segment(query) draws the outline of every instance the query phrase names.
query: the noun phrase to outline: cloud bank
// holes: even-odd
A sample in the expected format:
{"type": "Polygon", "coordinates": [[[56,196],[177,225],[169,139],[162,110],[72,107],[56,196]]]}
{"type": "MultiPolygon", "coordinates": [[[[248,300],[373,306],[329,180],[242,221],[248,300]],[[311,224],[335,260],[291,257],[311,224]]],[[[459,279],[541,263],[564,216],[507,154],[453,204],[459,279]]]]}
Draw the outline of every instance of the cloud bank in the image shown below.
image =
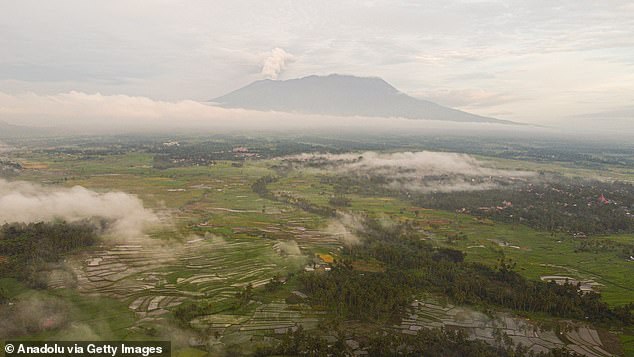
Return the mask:
{"type": "MultiPolygon", "coordinates": [[[[130,131],[139,130],[146,131],[181,128],[232,129],[271,129],[284,130],[291,129],[306,130],[329,127],[336,128],[349,127],[388,130],[392,128],[416,128],[425,129],[437,126],[461,127],[468,126],[473,123],[463,123],[424,121],[394,118],[379,118],[345,117],[237,109],[229,109],[189,100],[169,102],[134,96],[93,94],[73,91],[52,95],[40,95],[32,93],[13,95],[0,92],[0,119],[11,124],[46,127],[61,127],[79,131],[86,130],[101,133],[119,130],[130,131]]],[[[489,129],[493,127],[503,128],[503,125],[484,125],[489,129]]]]}
{"type": "Polygon", "coordinates": [[[103,218],[112,223],[108,226],[108,232],[116,236],[127,237],[141,236],[144,229],[159,222],[158,217],[148,209],[144,208],[142,201],[136,196],[121,192],[114,192],[98,193],[79,186],[68,188],[42,186],[23,181],[10,182],[0,178],[0,224],[12,222],[29,222],[49,221],[60,219],[73,222],[86,219],[103,218]]]}
{"type": "Polygon", "coordinates": [[[224,108],[205,103],[190,100],[172,101],[162,101],[140,96],[92,94],[75,91],[50,95],[41,95],[32,93],[8,94],[0,91],[0,121],[15,125],[46,128],[46,132],[52,135],[82,134],[155,133],[175,132],[246,133],[307,133],[324,132],[342,134],[399,134],[414,135],[431,133],[485,137],[568,137],[583,136],[594,139],[605,137],[630,140],[634,134],[631,130],[605,131],[594,130],[584,132],[583,128],[575,125],[560,129],[486,123],[472,123],[426,120],[416,120],[400,118],[322,115],[224,108]]]}
{"type": "Polygon", "coordinates": [[[472,156],[464,154],[426,151],[416,152],[381,153],[368,151],[363,153],[331,154],[304,154],[287,157],[282,159],[293,162],[330,169],[341,174],[351,175],[368,178],[373,178],[375,182],[382,182],[385,187],[396,190],[403,190],[423,193],[484,190],[495,188],[501,183],[534,176],[534,172],[493,169],[485,166],[472,156]]]}

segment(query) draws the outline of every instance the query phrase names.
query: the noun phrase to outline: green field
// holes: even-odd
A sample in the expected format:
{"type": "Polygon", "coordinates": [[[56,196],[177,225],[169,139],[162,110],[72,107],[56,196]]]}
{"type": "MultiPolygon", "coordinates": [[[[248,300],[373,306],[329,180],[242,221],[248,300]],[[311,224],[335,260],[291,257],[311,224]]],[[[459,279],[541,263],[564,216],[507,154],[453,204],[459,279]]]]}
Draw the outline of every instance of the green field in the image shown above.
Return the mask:
{"type": "MultiPolygon", "coordinates": [[[[67,307],[72,323],[24,337],[32,338],[69,339],[84,336],[106,339],[158,338],[174,331],[197,339],[204,332],[216,335],[216,346],[242,345],[250,339],[264,343],[275,329],[284,329],[300,323],[315,328],[320,318],[316,311],[298,309],[284,302],[296,285],[292,280],[281,290],[267,295],[260,288],[274,276],[285,276],[299,271],[319,253],[332,254],[337,260],[341,244],[328,228],[333,219],[308,212],[291,203],[260,197],[250,186],[264,175],[279,176],[272,168],[276,161],[262,160],[245,161],[241,166],[229,161],[219,161],[209,166],[186,166],[160,170],[152,167],[152,155],[140,152],[87,157],[26,151],[17,151],[12,158],[29,165],[15,178],[45,185],[71,187],[77,185],[99,192],[118,190],[136,195],[151,209],[162,214],[164,226],[151,232],[144,240],[130,243],[152,246],[147,248],[122,248],[108,243],[70,258],[68,262],[79,275],[92,279],[89,270],[85,265],[86,257],[100,256],[128,269],[115,280],[102,285],[92,282],[78,287],[43,291],[32,290],[13,280],[0,279],[0,285],[12,299],[27,300],[32,297],[60,300],[67,307]],[[192,320],[190,327],[183,326],[174,314],[179,305],[188,301],[203,305],[208,314],[192,320]],[[256,288],[255,299],[245,306],[235,307],[236,297],[249,283],[256,288]],[[279,244],[294,241],[301,250],[301,256],[289,255],[279,244]],[[140,254],[146,266],[141,269],[118,252],[140,254]],[[149,281],[147,288],[120,293],[139,281],[149,281]],[[162,261],[167,248],[175,259],[162,261]]],[[[465,251],[467,260],[495,266],[503,256],[517,263],[516,270],[529,279],[537,280],[546,275],[559,275],[596,282],[603,300],[614,307],[634,301],[632,282],[634,263],[621,258],[613,252],[576,252],[577,242],[568,234],[537,231],[525,225],[514,225],[484,220],[465,214],[415,207],[409,202],[393,197],[351,194],[349,206],[336,208],[351,215],[366,215],[388,222],[410,222],[420,229],[420,237],[436,245],[465,251]]],[[[305,200],[319,206],[329,206],[329,199],[337,193],[333,186],[323,183],[322,177],[334,174],[317,170],[293,170],[267,186],[271,192],[305,200]]],[[[558,164],[494,159],[493,164],[503,168],[558,171],[567,175],[595,176],[600,174],[587,168],[562,167],[558,164]]],[[[181,356],[204,355],[201,350],[182,341],[176,344],[181,356]]],[[[620,170],[601,171],[600,175],[629,180],[633,172],[620,170]]],[[[600,238],[633,244],[634,236],[625,234],[600,238]]],[[[632,336],[625,334],[620,337],[626,352],[632,354],[632,336]]],[[[253,352],[252,345],[241,352],[253,352]]]]}

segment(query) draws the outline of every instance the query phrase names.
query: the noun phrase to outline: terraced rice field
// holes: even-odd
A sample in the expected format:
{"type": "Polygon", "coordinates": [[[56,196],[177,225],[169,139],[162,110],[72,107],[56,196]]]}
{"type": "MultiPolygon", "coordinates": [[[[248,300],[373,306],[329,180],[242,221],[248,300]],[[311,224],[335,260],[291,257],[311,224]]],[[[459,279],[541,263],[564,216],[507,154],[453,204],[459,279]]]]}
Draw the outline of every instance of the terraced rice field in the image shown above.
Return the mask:
{"type": "Polygon", "coordinates": [[[261,331],[274,332],[280,334],[286,333],[288,329],[296,329],[300,324],[305,329],[311,329],[316,328],[319,320],[316,314],[306,309],[294,309],[289,305],[281,301],[276,301],[271,303],[262,305],[256,308],[255,313],[239,327],[239,331],[261,331]]]}
{"type": "Polygon", "coordinates": [[[77,262],[74,269],[77,277],[78,290],[83,293],[104,295],[128,302],[129,308],[135,312],[142,322],[155,320],[168,313],[169,309],[191,298],[203,298],[218,302],[231,298],[247,284],[257,287],[266,283],[276,274],[285,272],[290,266],[294,265],[297,258],[280,256],[273,248],[275,241],[239,239],[224,239],[213,236],[193,238],[185,243],[162,244],[148,238],[139,238],[138,240],[99,249],[77,262]]]}
{"type": "MultiPolygon", "coordinates": [[[[108,190],[114,188],[139,195],[150,207],[171,212],[180,235],[193,235],[180,242],[143,237],[105,245],[73,259],[69,264],[74,274],[61,270],[52,272],[48,279],[50,288],[65,288],[75,274],[78,291],[85,295],[106,296],[123,302],[137,315],[136,325],[170,318],[170,310],[190,299],[202,299],[219,305],[235,299],[235,295],[247,285],[262,286],[274,275],[300,270],[305,262],[301,255],[288,254],[280,246],[280,242],[295,241],[303,254],[320,250],[329,251],[341,246],[339,238],[327,229],[328,220],[281,203],[263,199],[251,191],[251,184],[258,178],[272,172],[263,164],[235,168],[224,162],[209,168],[178,168],[160,171],[150,169],[150,156],[127,156],[96,164],[86,161],[67,163],[50,163],[49,170],[30,174],[32,180],[61,182],[60,177],[72,177],[64,185],[80,184],[93,189],[108,190]]],[[[587,280],[591,278],[602,284],[599,288],[610,303],[629,300],[631,292],[624,279],[633,268],[629,262],[614,263],[611,255],[605,254],[600,256],[576,253],[572,242],[527,228],[477,220],[470,216],[411,207],[406,202],[393,198],[350,195],[352,202],[347,211],[367,213],[376,217],[417,222],[423,237],[438,245],[448,245],[446,237],[459,231],[470,237],[449,246],[468,251],[467,259],[494,264],[502,252],[517,261],[520,272],[535,280],[548,275],[570,275],[570,279],[587,280]],[[603,271],[609,261],[613,271],[603,271]]],[[[407,334],[414,334],[422,328],[442,327],[463,330],[472,338],[494,343],[505,334],[515,343],[520,343],[537,352],[563,346],[590,357],[610,356],[598,331],[588,326],[564,322],[551,329],[543,328],[531,321],[501,313],[489,316],[468,308],[441,304],[436,301],[428,299],[412,303],[407,315],[396,328],[407,334]]],[[[250,338],[282,334],[301,325],[306,329],[316,329],[322,314],[303,305],[290,305],[281,300],[265,303],[251,301],[245,311],[234,313],[224,311],[195,318],[189,322],[196,329],[219,333],[217,342],[228,345],[248,342],[250,338]]],[[[321,183],[316,175],[289,176],[269,186],[271,190],[289,193],[321,205],[326,205],[335,188],[321,183]]],[[[364,266],[369,272],[382,268],[364,266]]],[[[333,259],[324,252],[321,260],[333,259]]]]}
{"type": "Polygon", "coordinates": [[[425,301],[416,301],[412,303],[406,317],[397,328],[407,334],[416,334],[421,328],[444,328],[448,330],[459,330],[465,332],[469,338],[482,340],[492,344],[496,344],[503,339],[505,334],[515,345],[520,344],[537,353],[546,351],[559,347],[565,347],[584,356],[594,357],[613,356],[613,354],[605,350],[604,344],[597,330],[587,325],[563,321],[558,324],[556,328],[544,328],[527,319],[516,317],[503,313],[497,313],[493,316],[489,316],[477,311],[468,308],[441,304],[433,300],[425,299],[425,301]]]}

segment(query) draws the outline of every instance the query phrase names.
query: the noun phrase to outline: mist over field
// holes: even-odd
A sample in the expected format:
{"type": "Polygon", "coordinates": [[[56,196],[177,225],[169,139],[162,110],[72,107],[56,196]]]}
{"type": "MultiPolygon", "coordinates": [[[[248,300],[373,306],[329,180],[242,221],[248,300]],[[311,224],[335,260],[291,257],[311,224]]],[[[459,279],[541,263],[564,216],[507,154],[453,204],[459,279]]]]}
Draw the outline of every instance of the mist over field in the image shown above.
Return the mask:
{"type": "Polygon", "coordinates": [[[11,149],[12,148],[1,141],[0,142],[0,153],[4,153],[10,151],[11,149]]]}
{"type": "Polygon", "coordinates": [[[141,236],[146,228],[159,224],[159,218],[150,210],[145,208],[141,200],[136,196],[121,192],[110,192],[100,193],[78,186],[70,188],[44,186],[23,181],[7,181],[0,178],[0,224],[5,223],[19,222],[28,223],[44,221],[63,220],[71,222],[94,219],[105,219],[107,224],[107,233],[118,236],[127,237],[141,236]]]}
{"type": "Polygon", "coordinates": [[[382,177],[385,181],[385,186],[395,190],[406,190],[416,192],[435,192],[474,191],[492,189],[498,187],[496,180],[504,179],[509,180],[534,177],[536,173],[527,171],[494,169],[486,166],[472,156],[466,154],[424,151],[416,152],[381,153],[369,152],[338,154],[302,154],[288,157],[281,159],[292,162],[314,167],[319,167],[343,175],[367,177],[382,177]]]}

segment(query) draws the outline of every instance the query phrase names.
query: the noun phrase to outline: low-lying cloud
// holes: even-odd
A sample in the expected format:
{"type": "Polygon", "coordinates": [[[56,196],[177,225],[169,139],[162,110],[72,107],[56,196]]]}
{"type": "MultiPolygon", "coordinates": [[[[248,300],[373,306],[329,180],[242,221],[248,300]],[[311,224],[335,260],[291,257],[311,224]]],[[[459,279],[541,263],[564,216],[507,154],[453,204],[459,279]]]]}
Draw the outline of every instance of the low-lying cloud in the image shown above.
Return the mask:
{"type": "Polygon", "coordinates": [[[146,228],[159,223],[158,217],[150,210],[145,208],[142,202],[138,197],[122,192],[112,192],[100,193],[78,186],[70,188],[44,186],[22,181],[7,181],[0,178],[0,223],[50,221],[59,219],[71,222],[89,219],[102,218],[109,222],[107,233],[123,237],[141,236],[146,228]]]}
{"type": "Polygon", "coordinates": [[[292,240],[287,240],[289,241],[280,241],[275,244],[273,248],[280,253],[287,256],[302,256],[301,250],[299,246],[296,241],[292,240]]]}
{"type": "Polygon", "coordinates": [[[352,246],[358,244],[361,240],[357,233],[363,231],[364,227],[361,218],[345,212],[338,212],[337,217],[329,222],[328,226],[326,227],[325,232],[334,236],[343,244],[347,246],[352,246]]]}
{"type": "Polygon", "coordinates": [[[166,101],[137,96],[72,92],[44,95],[32,93],[8,94],[0,91],[0,121],[15,125],[45,128],[50,135],[85,134],[154,133],[196,132],[253,134],[272,133],[317,133],[361,135],[365,134],[382,135],[447,135],[485,138],[490,137],[519,138],[534,137],[549,138],[576,138],[580,136],[593,140],[608,138],[612,141],[625,139],[629,144],[632,135],[630,131],[610,132],[593,131],[589,132],[575,126],[562,129],[488,123],[455,122],[435,120],[417,120],[393,117],[340,116],[224,108],[207,103],[190,100],[166,101]]]}
{"type": "Polygon", "coordinates": [[[0,153],[5,153],[11,151],[11,147],[7,145],[1,141],[0,142],[0,153]]]}
{"type": "Polygon", "coordinates": [[[11,305],[0,305],[0,338],[4,339],[36,333],[43,331],[61,328],[69,322],[69,304],[56,297],[44,297],[37,295],[32,295],[20,300],[11,305]]]}
{"type": "Polygon", "coordinates": [[[381,153],[374,152],[335,154],[303,154],[283,158],[289,161],[315,167],[328,168],[340,173],[368,178],[373,178],[375,182],[382,182],[386,188],[424,193],[429,192],[446,192],[483,190],[495,188],[502,181],[507,182],[532,176],[533,172],[510,170],[503,170],[487,167],[481,162],[470,155],[455,153],[423,151],[415,152],[381,153]]]}
{"type": "Polygon", "coordinates": [[[429,132],[436,129],[465,130],[472,132],[478,127],[489,132],[493,130],[518,131],[519,127],[496,124],[463,123],[395,118],[363,117],[345,117],[225,108],[191,100],[163,101],[138,96],[94,94],[72,91],[50,95],[41,95],[32,93],[10,94],[0,92],[0,119],[10,124],[52,128],[64,128],[65,132],[95,133],[99,134],[117,132],[150,132],[180,129],[201,129],[216,132],[220,130],[237,130],[306,131],[318,129],[350,130],[355,132],[364,131],[420,131],[429,132]]]}

